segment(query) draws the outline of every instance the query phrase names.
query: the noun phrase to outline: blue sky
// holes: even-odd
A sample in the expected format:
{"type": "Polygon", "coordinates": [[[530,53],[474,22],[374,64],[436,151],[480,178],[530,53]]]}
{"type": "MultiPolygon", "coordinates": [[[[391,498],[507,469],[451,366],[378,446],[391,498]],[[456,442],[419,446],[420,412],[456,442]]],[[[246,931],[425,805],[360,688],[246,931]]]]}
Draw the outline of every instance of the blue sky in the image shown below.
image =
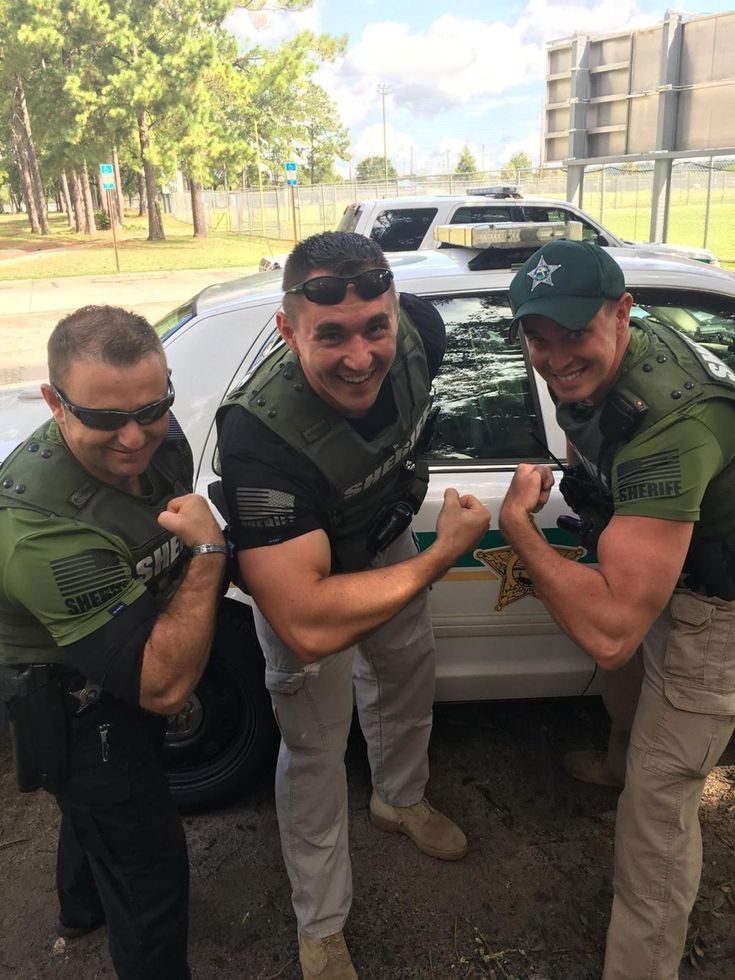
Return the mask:
{"type": "MultiPolygon", "coordinates": [[[[463,146],[468,144],[480,169],[497,169],[516,152],[524,149],[536,163],[540,153],[546,42],[571,36],[576,30],[597,34],[629,29],[661,22],[668,6],[649,0],[510,0],[503,2],[416,0],[360,0],[316,0],[308,10],[299,13],[249,12],[242,10],[231,16],[230,27],[247,41],[273,45],[305,29],[349,37],[346,54],[336,64],[323,66],[317,79],[331,95],[350,134],[353,160],[337,168],[347,178],[355,164],[368,155],[383,153],[382,99],[377,86],[390,86],[385,105],[387,154],[399,171],[426,174],[446,172],[448,162],[452,169],[463,146]]],[[[734,0],[693,0],[676,9],[693,16],[735,9],[734,0]]]]}

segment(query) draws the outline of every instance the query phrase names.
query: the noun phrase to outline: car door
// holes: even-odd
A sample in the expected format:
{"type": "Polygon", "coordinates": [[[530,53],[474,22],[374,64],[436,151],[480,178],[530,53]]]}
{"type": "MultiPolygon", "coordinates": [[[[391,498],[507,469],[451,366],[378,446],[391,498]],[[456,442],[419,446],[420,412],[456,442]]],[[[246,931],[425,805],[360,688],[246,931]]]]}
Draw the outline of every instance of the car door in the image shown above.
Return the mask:
{"type": "MultiPolygon", "coordinates": [[[[558,450],[560,437],[553,420],[553,408],[544,386],[539,386],[520,343],[508,341],[512,316],[505,291],[436,297],[432,300],[446,322],[448,351],[435,382],[435,405],[439,408],[425,452],[430,464],[430,490],[415,523],[420,546],[427,547],[433,539],[436,520],[447,486],[478,496],[492,513],[491,529],[477,548],[432,588],[431,601],[434,630],[437,640],[437,699],[451,700],[583,694],[595,674],[589,657],[562,635],[535,593],[527,572],[497,530],[499,508],[518,462],[549,461],[544,447],[551,441],[558,450]]],[[[536,519],[539,531],[570,560],[590,560],[584,548],[557,528],[556,517],[568,511],[556,484],[549,502],[536,519]]]]}

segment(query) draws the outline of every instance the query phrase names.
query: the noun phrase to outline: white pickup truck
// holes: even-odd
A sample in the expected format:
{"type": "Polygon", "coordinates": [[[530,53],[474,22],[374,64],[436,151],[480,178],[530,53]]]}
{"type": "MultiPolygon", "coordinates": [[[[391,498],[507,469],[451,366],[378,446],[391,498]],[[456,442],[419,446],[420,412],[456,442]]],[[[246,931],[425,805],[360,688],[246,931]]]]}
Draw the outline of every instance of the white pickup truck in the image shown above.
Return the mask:
{"type": "MultiPolygon", "coordinates": [[[[447,325],[447,354],[435,384],[435,404],[440,408],[428,448],[430,482],[427,497],[414,523],[421,545],[431,542],[445,487],[454,486],[479,497],[492,513],[492,527],[483,541],[432,588],[431,606],[438,651],[436,697],[443,702],[592,694],[597,690],[594,662],[562,635],[537,597],[521,563],[497,530],[498,511],[517,462],[549,460],[545,448],[561,459],[566,449],[547,389],[531,368],[524,348],[509,341],[510,310],[507,291],[514,269],[507,267],[484,270],[480,266],[499,263],[498,255],[462,247],[389,255],[399,290],[426,296],[435,304],[447,325]]],[[[222,605],[210,667],[185,709],[171,721],[167,746],[170,781],[181,806],[212,805],[243,788],[274,745],[275,734],[248,597],[232,588],[222,605]]],[[[174,411],[193,447],[198,491],[205,493],[212,480],[216,440],[214,413],[222,398],[279,340],[274,320],[281,301],[280,274],[271,272],[208,287],[158,323],[177,390],[174,411]]],[[[674,260],[626,249],[610,251],[622,267],[636,303],[635,316],[672,324],[727,360],[735,348],[735,274],[688,260],[674,260]]],[[[47,416],[45,404],[33,391],[21,390],[0,394],[0,439],[6,448],[16,444],[47,416]]],[[[552,545],[574,560],[585,561],[585,549],[557,527],[557,517],[569,512],[555,486],[548,504],[537,518],[538,526],[552,545]]]]}

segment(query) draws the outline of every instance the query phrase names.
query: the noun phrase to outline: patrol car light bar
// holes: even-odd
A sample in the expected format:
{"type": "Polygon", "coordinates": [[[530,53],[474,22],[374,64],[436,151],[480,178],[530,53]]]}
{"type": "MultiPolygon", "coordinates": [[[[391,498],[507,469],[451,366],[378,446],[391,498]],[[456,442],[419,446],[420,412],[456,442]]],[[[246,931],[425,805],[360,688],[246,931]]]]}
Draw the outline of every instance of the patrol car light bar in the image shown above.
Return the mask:
{"type": "Polygon", "coordinates": [[[473,224],[439,225],[434,230],[434,237],[437,242],[476,249],[483,249],[491,247],[504,248],[517,248],[523,246],[539,247],[551,240],[563,238],[582,240],[582,223],[572,222],[542,222],[534,223],[504,222],[473,224]]]}
{"type": "Polygon", "coordinates": [[[475,195],[492,197],[501,199],[504,198],[522,198],[518,185],[494,185],[477,188],[466,188],[465,193],[469,195],[475,195]]]}

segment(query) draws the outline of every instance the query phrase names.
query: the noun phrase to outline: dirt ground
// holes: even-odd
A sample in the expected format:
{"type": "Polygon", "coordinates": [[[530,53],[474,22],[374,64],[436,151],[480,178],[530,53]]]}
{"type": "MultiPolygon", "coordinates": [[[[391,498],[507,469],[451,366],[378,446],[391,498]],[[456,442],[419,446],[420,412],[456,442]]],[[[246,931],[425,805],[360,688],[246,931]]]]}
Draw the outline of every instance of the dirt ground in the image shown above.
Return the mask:
{"type": "MultiPolygon", "coordinates": [[[[611,899],[611,861],[616,791],[577,784],[560,769],[560,759],[571,747],[604,746],[607,722],[598,698],[436,707],[431,753],[430,800],[459,821],[469,836],[470,852],[463,861],[449,865],[421,855],[406,838],[381,833],[368,825],[369,773],[362,738],[354,728],[347,756],[355,901],[345,932],[361,980],[597,980],[601,975],[605,930],[611,899]]],[[[219,811],[185,817],[192,872],[190,957],[194,980],[300,980],[288,883],[280,855],[270,772],[236,802],[219,811]]],[[[104,930],[79,940],[56,944],[54,875],[56,816],[52,802],[42,793],[22,796],[15,791],[6,731],[0,734],[0,793],[4,802],[0,819],[0,976],[5,980],[113,980],[104,930]]],[[[735,743],[708,781],[701,811],[705,859],[700,896],[692,918],[691,962],[682,966],[681,977],[715,980],[735,979],[735,743]]]]}

